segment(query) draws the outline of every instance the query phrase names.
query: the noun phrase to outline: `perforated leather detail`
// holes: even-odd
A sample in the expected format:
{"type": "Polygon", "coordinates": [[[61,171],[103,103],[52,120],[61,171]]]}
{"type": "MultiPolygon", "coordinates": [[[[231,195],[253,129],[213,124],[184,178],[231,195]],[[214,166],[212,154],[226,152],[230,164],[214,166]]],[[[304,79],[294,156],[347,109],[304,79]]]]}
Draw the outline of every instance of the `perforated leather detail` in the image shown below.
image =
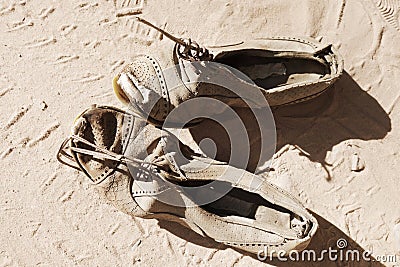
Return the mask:
{"type": "Polygon", "coordinates": [[[170,111],[170,101],[166,82],[161,68],[157,60],[149,55],[142,55],[135,57],[134,61],[123,69],[121,73],[125,73],[129,78],[131,80],[135,79],[133,83],[137,89],[133,89],[139,91],[143,99],[133,99],[132,95],[130,100],[137,104],[132,106],[134,110],[136,105],[141,109],[138,113],[144,112],[143,116],[148,116],[158,121],[164,121],[170,111]]]}

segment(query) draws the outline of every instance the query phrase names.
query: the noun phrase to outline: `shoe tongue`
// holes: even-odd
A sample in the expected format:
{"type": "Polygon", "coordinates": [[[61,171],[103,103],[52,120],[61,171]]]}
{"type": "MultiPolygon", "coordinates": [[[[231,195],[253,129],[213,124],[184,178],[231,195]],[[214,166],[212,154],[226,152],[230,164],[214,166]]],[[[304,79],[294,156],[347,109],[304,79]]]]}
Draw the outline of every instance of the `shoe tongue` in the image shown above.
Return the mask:
{"type": "Polygon", "coordinates": [[[163,135],[163,131],[151,125],[146,125],[146,122],[143,120],[138,121],[137,126],[132,129],[132,133],[127,143],[126,142],[126,147],[124,153],[125,156],[131,158],[135,158],[143,160],[152,152],[151,149],[154,145],[155,147],[163,135]]]}
{"type": "Polygon", "coordinates": [[[138,56],[132,63],[125,67],[117,77],[114,86],[116,93],[121,99],[122,101],[130,103],[132,108],[144,117],[151,117],[158,121],[164,121],[170,110],[169,99],[166,83],[161,68],[156,60],[149,56],[138,56]]]}

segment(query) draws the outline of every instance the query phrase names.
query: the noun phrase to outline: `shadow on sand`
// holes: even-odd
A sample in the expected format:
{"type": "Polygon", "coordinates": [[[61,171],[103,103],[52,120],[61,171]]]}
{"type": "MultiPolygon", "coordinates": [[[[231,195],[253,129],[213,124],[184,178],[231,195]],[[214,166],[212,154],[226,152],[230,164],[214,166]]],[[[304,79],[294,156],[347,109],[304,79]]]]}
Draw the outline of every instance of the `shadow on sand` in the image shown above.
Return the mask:
{"type": "MultiPolygon", "coordinates": [[[[298,146],[311,161],[320,163],[324,166],[328,165],[325,161],[326,155],[333,147],[343,141],[352,139],[367,140],[376,140],[384,138],[391,129],[391,123],[390,119],[379,103],[359,86],[348,74],[344,73],[341,79],[325,93],[317,98],[306,102],[274,109],[273,114],[276,126],[276,151],[288,144],[298,146]]],[[[377,262],[365,260],[361,258],[364,249],[335,226],[318,215],[314,214],[319,222],[320,227],[308,248],[316,252],[317,257],[324,250],[329,248],[336,249],[336,243],[339,238],[343,238],[348,242],[348,246],[343,250],[350,249],[359,251],[360,261],[330,261],[328,257],[319,262],[301,261],[290,261],[284,262],[276,260],[266,262],[278,266],[384,266],[377,262]]],[[[261,151],[260,145],[262,141],[260,134],[259,126],[250,111],[243,109],[235,109],[242,120],[235,123],[245,125],[248,135],[250,146],[250,156],[247,167],[248,171],[255,171],[257,166],[261,166],[270,159],[272,155],[270,146],[266,151],[261,151]]],[[[189,130],[198,145],[203,138],[211,138],[215,143],[217,148],[216,159],[223,161],[229,161],[231,152],[230,148],[229,137],[222,126],[212,120],[205,120],[199,125],[189,130]]],[[[206,239],[190,231],[182,231],[167,222],[160,222],[160,226],[188,241],[207,247],[219,249],[227,248],[209,239],[206,239]]],[[[257,258],[254,255],[248,255],[257,258]]]]}
{"type": "Polygon", "coordinates": [[[332,147],[343,141],[352,139],[367,140],[376,140],[384,138],[391,129],[391,122],[389,117],[377,101],[366,92],[345,72],[343,77],[326,93],[311,101],[278,109],[274,113],[277,130],[277,150],[288,144],[296,145],[302,150],[306,152],[307,157],[312,161],[320,163],[324,166],[328,165],[325,161],[327,152],[332,150],[332,147]]]}
{"type": "MultiPolygon", "coordinates": [[[[391,129],[391,123],[390,119],[379,103],[359,86],[348,74],[344,73],[340,80],[324,94],[312,100],[297,104],[280,107],[272,110],[276,127],[276,151],[289,144],[299,147],[310,160],[326,166],[325,159],[327,152],[342,141],[353,139],[372,140],[382,139],[391,129]]],[[[265,142],[260,136],[260,127],[251,111],[251,110],[243,108],[234,109],[243,121],[229,121],[230,125],[236,123],[238,128],[245,124],[250,145],[250,156],[247,167],[248,171],[254,171],[257,166],[263,166],[272,156],[275,147],[268,146],[261,152],[261,142],[265,142]]],[[[214,121],[207,119],[196,127],[191,128],[190,132],[197,143],[206,138],[212,139],[215,143],[217,148],[216,159],[228,162],[231,154],[229,135],[236,133],[227,133],[221,125],[214,121]]],[[[266,132],[275,133],[270,129],[265,129],[266,132]]]]}
{"type": "MultiPolygon", "coordinates": [[[[378,266],[385,266],[378,262],[366,251],[352,239],[335,226],[314,212],[311,212],[319,222],[319,227],[315,235],[307,248],[307,253],[301,254],[300,252],[297,260],[295,255],[292,256],[292,261],[289,257],[282,260],[276,259],[258,259],[257,255],[251,254],[238,250],[236,250],[244,255],[249,256],[257,260],[276,266],[293,266],[297,267],[316,266],[353,266],[357,267],[378,266]],[[338,248],[337,243],[339,239],[344,239],[347,245],[341,249],[338,248]],[[333,251],[330,257],[328,252],[329,248],[333,251]]],[[[174,222],[159,221],[159,226],[179,237],[190,242],[204,247],[221,250],[229,248],[209,238],[204,237],[174,222]]]]}

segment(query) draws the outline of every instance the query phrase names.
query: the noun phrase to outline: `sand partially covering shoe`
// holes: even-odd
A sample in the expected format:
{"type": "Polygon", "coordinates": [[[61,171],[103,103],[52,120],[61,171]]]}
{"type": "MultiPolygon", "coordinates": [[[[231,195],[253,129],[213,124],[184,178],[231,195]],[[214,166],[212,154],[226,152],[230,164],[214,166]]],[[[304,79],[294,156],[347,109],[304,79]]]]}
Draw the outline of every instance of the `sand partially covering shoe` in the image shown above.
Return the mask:
{"type": "Polygon", "coordinates": [[[159,129],[128,113],[112,107],[102,106],[93,106],[81,114],[75,121],[71,135],[62,145],[58,156],[60,160],[83,171],[113,205],[131,216],[163,220],[178,221],[184,226],[202,235],[207,236],[220,243],[253,253],[264,252],[273,256],[278,251],[304,250],[316,231],[318,224],[316,220],[303,206],[299,201],[287,192],[266,181],[264,178],[195,153],[175,136],[164,130],[159,129]]]}

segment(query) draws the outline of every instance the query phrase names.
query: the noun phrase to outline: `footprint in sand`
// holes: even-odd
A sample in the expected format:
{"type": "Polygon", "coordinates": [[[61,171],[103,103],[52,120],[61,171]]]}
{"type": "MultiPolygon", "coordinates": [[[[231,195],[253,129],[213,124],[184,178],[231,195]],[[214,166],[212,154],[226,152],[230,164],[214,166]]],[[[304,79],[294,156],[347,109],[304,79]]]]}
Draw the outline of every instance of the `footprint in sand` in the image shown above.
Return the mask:
{"type": "Polygon", "coordinates": [[[39,18],[44,20],[44,19],[48,18],[49,15],[55,11],[55,8],[54,8],[50,6],[51,7],[49,7],[46,9],[42,9],[38,16],[39,18]]]}
{"type": "Polygon", "coordinates": [[[35,48],[45,46],[54,43],[56,43],[56,39],[52,36],[51,37],[43,38],[36,39],[32,41],[25,44],[26,47],[29,48],[35,48]]]}
{"type": "Polygon", "coordinates": [[[67,35],[77,28],[77,26],[73,24],[69,25],[65,25],[61,26],[60,30],[62,35],[65,36],[67,35]]]}
{"type": "Polygon", "coordinates": [[[12,3],[8,5],[8,6],[0,8],[0,15],[4,15],[12,12],[15,11],[15,4],[12,3]]]}
{"type": "MultiPolygon", "coordinates": [[[[156,39],[161,40],[162,38],[162,34],[156,30],[145,25],[132,18],[126,18],[125,27],[126,25],[128,34],[126,34],[121,38],[133,38],[138,41],[145,45],[149,45],[155,41],[156,39]]],[[[165,24],[164,27],[160,27],[165,28],[165,24]]]]}
{"type": "Polygon", "coordinates": [[[114,0],[114,5],[116,9],[116,15],[117,17],[141,14],[144,6],[144,0],[114,0]]]}
{"type": "Polygon", "coordinates": [[[397,30],[400,31],[400,20],[399,22],[400,16],[400,1],[398,0],[373,0],[380,12],[382,16],[386,21],[387,23],[397,30]]]}
{"type": "Polygon", "coordinates": [[[79,56],[77,55],[62,55],[64,56],[59,56],[55,61],[50,63],[50,64],[55,65],[66,63],[70,62],[74,60],[79,59],[79,56]]]}
{"type": "Polygon", "coordinates": [[[15,22],[7,26],[10,28],[6,31],[8,32],[11,32],[23,29],[27,27],[33,26],[34,24],[32,20],[24,18],[22,21],[15,22]]]}
{"type": "Polygon", "coordinates": [[[379,47],[381,38],[378,28],[372,20],[371,13],[364,4],[358,1],[344,1],[340,8],[338,17],[341,21],[338,27],[337,31],[340,36],[341,44],[345,51],[356,51],[357,58],[364,58],[373,56],[379,47]],[[354,25],[355,21],[359,26],[356,27],[347,25],[354,25]],[[364,42],[360,43],[358,40],[363,37],[364,42]]]}

